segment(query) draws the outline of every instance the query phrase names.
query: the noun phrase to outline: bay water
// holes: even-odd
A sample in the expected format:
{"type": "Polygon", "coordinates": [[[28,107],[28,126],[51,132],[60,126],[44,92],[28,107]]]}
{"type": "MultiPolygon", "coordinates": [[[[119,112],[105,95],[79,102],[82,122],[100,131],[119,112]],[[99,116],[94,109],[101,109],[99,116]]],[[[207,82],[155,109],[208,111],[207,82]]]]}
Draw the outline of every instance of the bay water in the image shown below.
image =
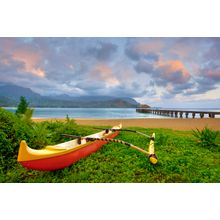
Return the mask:
{"type": "MultiPolygon", "coordinates": [[[[68,114],[68,117],[73,118],[104,118],[102,119],[108,118],[112,119],[129,118],[172,118],[165,116],[157,115],[149,113],[138,113],[135,108],[34,108],[34,111],[33,118],[65,118],[68,114]]],[[[181,110],[186,110],[205,111],[220,111],[220,109],[210,109],[204,108],[206,109],[178,109],[181,110]]],[[[8,111],[15,112],[17,108],[15,107],[5,107],[8,111]]],[[[218,117],[219,119],[220,115],[216,115],[217,119],[218,117]]],[[[195,117],[199,117],[198,115],[195,117]]],[[[207,117],[206,114],[205,117],[207,117]]]]}

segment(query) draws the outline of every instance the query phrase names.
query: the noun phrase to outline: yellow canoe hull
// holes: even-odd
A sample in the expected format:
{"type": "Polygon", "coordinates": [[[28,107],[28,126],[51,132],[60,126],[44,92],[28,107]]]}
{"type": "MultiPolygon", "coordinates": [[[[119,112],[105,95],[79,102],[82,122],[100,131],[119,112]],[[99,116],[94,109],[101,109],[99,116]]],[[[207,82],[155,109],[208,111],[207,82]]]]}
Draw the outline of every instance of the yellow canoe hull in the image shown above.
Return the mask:
{"type": "MultiPolygon", "coordinates": [[[[42,170],[55,170],[64,168],[85,157],[95,152],[101,148],[103,144],[108,143],[105,141],[91,141],[87,142],[83,138],[81,144],[79,144],[77,139],[76,139],[56,145],[52,146],[47,146],[44,148],[39,150],[31,149],[24,140],[21,141],[18,155],[18,162],[22,164],[25,167],[29,169],[42,170]]],[[[98,133],[84,137],[108,138],[112,138],[116,137],[119,133],[119,131],[109,131],[107,134],[105,130],[98,133]]],[[[120,125],[112,127],[115,129],[119,129],[123,126],[120,125]]]]}

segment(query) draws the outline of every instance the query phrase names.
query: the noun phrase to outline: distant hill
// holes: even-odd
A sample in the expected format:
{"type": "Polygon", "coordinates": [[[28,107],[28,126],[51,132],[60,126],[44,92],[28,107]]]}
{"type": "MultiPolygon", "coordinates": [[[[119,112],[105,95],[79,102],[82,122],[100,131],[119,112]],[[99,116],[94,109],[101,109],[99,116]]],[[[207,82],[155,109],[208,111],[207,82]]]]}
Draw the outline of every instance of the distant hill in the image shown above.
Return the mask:
{"type": "Polygon", "coordinates": [[[65,94],[50,96],[42,96],[39,94],[34,92],[30,89],[19,86],[12,84],[0,83],[0,106],[17,106],[18,102],[19,102],[20,96],[25,96],[28,101],[32,107],[81,107],[88,108],[86,107],[109,108],[127,108],[138,107],[140,104],[133,99],[129,97],[123,97],[101,96],[72,96],[65,94]]]}
{"type": "Polygon", "coordinates": [[[0,84],[0,96],[3,96],[14,100],[15,101],[20,99],[20,96],[25,96],[28,100],[41,99],[42,97],[42,96],[32,91],[31,89],[22,87],[12,84],[0,84]]]}
{"type": "Polygon", "coordinates": [[[141,104],[140,103],[139,108],[150,108],[150,106],[146,104],[141,104]]]}

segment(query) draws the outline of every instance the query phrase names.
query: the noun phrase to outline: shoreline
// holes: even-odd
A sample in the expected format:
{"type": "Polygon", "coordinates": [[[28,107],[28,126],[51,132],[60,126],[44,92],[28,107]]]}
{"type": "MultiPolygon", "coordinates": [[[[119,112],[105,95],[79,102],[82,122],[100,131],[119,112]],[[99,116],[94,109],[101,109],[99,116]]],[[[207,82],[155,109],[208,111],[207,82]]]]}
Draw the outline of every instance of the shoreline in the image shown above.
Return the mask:
{"type": "MultiPolygon", "coordinates": [[[[202,118],[204,119],[198,118],[193,119],[189,118],[177,118],[179,119],[174,118],[170,119],[171,118],[149,118],[143,119],[145,118],[119,119],[113,119],[107,118],[109,119],[97,118],[71,118],[69,119],[74,119],[77,124],[80,125],[101,126],[113,126],[117,124],[122,123],[123,127],[133,127],[154,128],[164,128],[176,130],[190,130],[198,128],[198,129],[202,129],[206,126],[211,129],[216,130],[220,130],[220,118],[202,118]]],[[[67,119],[65,118],[33,118],[31,119],[35,122],[52,121],[64,121],[67,119]]]]}

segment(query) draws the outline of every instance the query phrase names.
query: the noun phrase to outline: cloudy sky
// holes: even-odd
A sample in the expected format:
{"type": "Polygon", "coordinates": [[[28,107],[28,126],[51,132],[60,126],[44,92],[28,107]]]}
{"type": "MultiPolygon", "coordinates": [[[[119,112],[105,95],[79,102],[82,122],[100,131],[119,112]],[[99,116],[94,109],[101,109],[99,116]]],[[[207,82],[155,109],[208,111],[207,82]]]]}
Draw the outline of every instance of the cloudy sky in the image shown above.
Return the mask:
{"type": "Polygon", "coordinates": [[[162,107],[220,107],[220,38],[0,38],[0,82],[10,82],[20,86],[27,87],[43,95],[58,94],[63,93],[76,96],[81,95],[104,95],[133,97],[139,102],[162,107]]]}

